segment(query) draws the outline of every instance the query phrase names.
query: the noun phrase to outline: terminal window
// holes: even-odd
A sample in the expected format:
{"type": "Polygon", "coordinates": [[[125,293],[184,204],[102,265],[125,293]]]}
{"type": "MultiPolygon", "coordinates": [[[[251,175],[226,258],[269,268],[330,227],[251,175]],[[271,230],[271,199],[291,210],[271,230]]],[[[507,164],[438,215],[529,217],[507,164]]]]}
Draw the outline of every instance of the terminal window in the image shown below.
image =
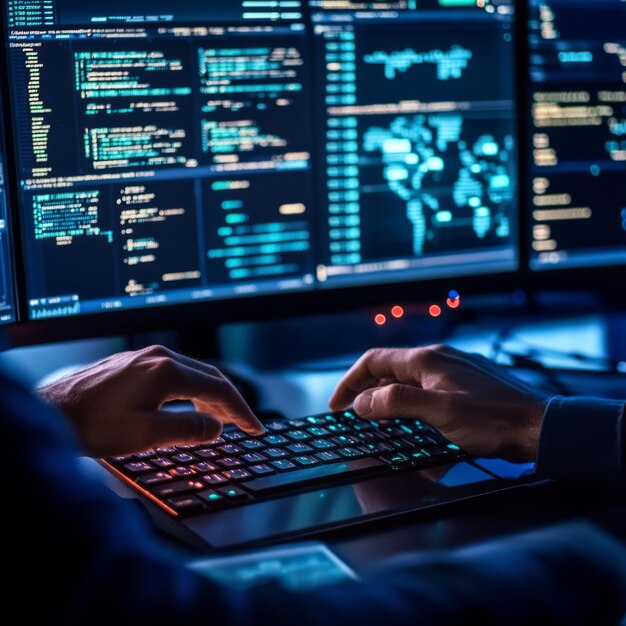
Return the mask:
{"type": "Polygon", "coordinates": [[[532,234],[531,267],[536,270],[564,267],[599,266],[626,262],[626,28],[626,3],[616,0],[599,0],[589,3],[572,0],[531,0],[530,7],[531,146],[531,222],[532,234]]]}

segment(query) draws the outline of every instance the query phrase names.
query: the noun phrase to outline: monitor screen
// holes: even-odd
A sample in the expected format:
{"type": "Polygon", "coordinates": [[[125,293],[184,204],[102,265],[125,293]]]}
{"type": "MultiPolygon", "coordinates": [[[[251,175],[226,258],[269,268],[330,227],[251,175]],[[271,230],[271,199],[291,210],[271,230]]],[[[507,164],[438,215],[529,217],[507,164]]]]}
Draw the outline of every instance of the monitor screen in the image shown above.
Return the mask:
{"type": "Polygon", "coordinates": [[[529,139],[530,163],[530,183],[531,269],[536,270],[626,264],[626,3],[622,0],[531,0],[529,17],[531,128],[529,139]]]}
{"type": "Polygon", "coordinates": [[[14,285],[14,276],[11,245],[11,234],[7,199],[3,119],[0,114],[0,324],[12,323],[16,320],[14,285]]]}
{"type": "Polygon", "coordinates": [[[370,3],[327,0],[204,0],[106,0],[7,0],[6,9],[7,38],[28,316],[37,319],[318,289],[513,271],[518,267],[514,23],[513,0],[404,0],[370,3]]]}

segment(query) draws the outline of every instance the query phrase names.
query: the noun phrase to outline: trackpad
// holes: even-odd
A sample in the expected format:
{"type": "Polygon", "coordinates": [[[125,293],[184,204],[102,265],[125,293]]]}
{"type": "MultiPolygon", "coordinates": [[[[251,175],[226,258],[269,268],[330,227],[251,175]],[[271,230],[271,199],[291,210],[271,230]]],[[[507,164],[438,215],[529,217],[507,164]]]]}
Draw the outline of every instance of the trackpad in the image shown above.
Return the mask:
{"type": "Polygon", "coordinates": [[[501,482],[467,462],[453,465],[438,467],[412,472],[401,472],[345,486],[332,487],[241,507],[187,520],[185,524],[213,548],[223,548],[250,543],[263,542],[271,539],[308,534],[326,529],[433,506],[497,490],[501,482]]]}

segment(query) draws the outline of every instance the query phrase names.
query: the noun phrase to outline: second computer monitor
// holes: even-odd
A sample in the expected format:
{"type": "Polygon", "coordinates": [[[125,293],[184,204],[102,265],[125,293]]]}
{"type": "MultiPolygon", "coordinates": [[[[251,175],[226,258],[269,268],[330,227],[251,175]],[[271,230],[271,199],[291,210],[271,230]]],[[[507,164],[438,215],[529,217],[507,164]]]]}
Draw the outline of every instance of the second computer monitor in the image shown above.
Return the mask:
{"type": "Polygon", "coordinates": [[[578,0],[531,0],[529,17],[531,133],[529,139],[531,162],[530,194],[531,200],[531,269],[538,270],[618,265],[626,263],[626,3],[620,0],[595,0],[589,3],[578,0]]]}

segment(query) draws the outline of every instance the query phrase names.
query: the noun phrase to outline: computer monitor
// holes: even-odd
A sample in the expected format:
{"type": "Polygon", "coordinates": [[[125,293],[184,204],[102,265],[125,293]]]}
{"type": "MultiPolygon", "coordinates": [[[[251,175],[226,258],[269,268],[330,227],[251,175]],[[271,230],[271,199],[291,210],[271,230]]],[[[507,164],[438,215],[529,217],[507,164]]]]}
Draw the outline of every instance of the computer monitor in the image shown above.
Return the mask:
{"type": "Polygon", "coordinates": [[[4,131],[2,116],[0,112],[0,326],[16,321],[15,294],[15,279],[14,272],[10,217],[8,209],[6,182],[4,131]]]}
{"type": "Polygon", "coordinates": [[[621,0],[529,0],[530,105],[531,125],[529,136],[530,175],[529,179],[531,240],[530,263],[531,270],[553,270],[621,265],[626,263],[626,3],[621,0]]]}
{"type": "Polygon", "coordinates": [[[233,315],[250,314],[264,295],[272,315],[289,294],[291,303],[337,302],[347,290],[390,284],[512,272],[518,268],[517,148],[515,90],[515,13],[513,0],[401,0],[372,3],[328,0],[207,1],[183,0],[7,0],[4,14],[24,276],[24,318],[33,321],[102,313],[121,316],[125,311],[173,310],[171,304],[207,311],[216,304],[235,303],[233,315]]]}

